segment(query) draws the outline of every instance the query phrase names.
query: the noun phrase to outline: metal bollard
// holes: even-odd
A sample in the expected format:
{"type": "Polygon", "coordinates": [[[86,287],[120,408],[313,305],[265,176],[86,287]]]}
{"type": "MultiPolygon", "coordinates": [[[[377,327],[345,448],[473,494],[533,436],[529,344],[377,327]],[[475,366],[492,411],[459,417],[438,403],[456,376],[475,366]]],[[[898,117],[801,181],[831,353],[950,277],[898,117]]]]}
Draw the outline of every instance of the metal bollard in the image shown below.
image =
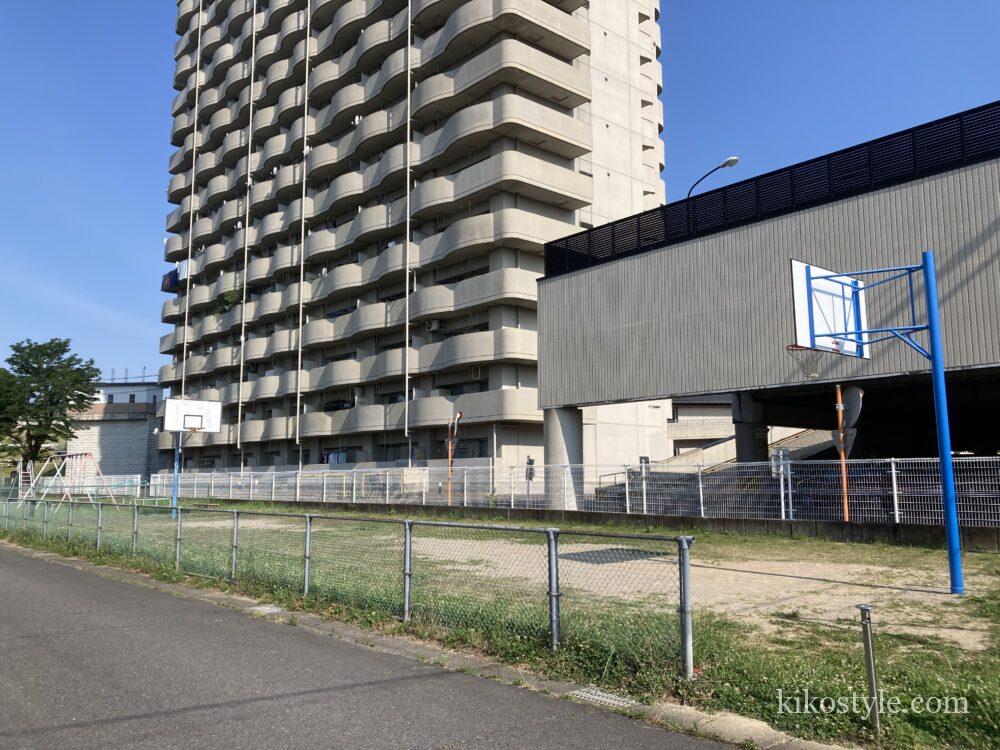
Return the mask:
{"type": "Polygon", "coordinates": [[[134,557],[137,554],[139,529],[139,522],[138,505],[133,503],[132,510],[133,508],[131,553],[134,557]]]}
{"type": "Polygon", "coordinates": [[[239,511],[233,511],[233,526],[231,552],[231,567],[230,574],[231,580],[236,581],[238,547],[239,539],[238,533],[239,523],[239,511]]]}
{"type": "Polygon", "coordinates": [[[404,565],[403,576],[403,622],[409,622],[411,617],[411,589],[412,567],[412,532],[413,520],[404,520],[404,556],[403,561],[404,565]]]}
{"type": "Polygon", "coordinates": [[[96,541],[96,549],[100,551],[102,539],[103,517],[103,505],[99,503],[97,505],[97,518],[96,541]]]}
{"type": "Polygon", "coordinates": [[[679,561],[679,610],[681,645],[681,653],[685,679],[692,680],[694,676],[693,657],[690,566],[690,548],[694,541],[692,537],[682,537],[677,538],[679,561]]]}
{"type": "Polygon", "coordinates": [[[558,535],[560,530],[556,528],[546,529],[547,537],[548,579],[549,614],[550,647],[553,652],[558,649],[560,637],[560,595],[558,560],[558,535]]]}
{"type": "Polygon", "coordinates": [[[860,604],[856,605],[861,614],[861,629],[866,661],[867,677],[869,699],[868,714],[877,735],[880,731],[880,713],[879,698],[874,660],[871,620],[872,605],[866,604],[860,604]]]}
{"type": "Polygon", "coordinates": [[[181,555],[182,525],[182,512],[179,507],[176,511],[176,524],[175,547],[175,570],[180,570],[181,555]]]}
{"type": "Polygon", "coordinates": [[[310,588],[311,556],[312,515],[306,514],[305,519],[306,523],[304,549],[304,575],[303,596],[308,596],[310,588]]]}

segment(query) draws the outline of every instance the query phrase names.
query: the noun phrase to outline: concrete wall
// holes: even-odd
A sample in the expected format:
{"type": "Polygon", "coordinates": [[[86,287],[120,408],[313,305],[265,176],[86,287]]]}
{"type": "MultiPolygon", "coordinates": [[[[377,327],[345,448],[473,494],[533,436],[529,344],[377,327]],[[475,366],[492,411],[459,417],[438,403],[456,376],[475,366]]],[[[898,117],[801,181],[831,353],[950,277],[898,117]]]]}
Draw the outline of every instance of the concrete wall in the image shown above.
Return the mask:
{"type": "Polygon", "coordinates": [[[88,452],[92,454],[103,475],[137,474],[146,475],[160,468],[158,461],[153,432],[155,419],[138,419],[132,420],[118,419],[105,421],[86,421],[78,424],[76,436],[67,442],[67,452],[73,453],[88,452]]]}
{"type": "MultiPolygon", "coordinates": [[[[992,160],[620,260],[539,282],[540,396],[542,407],[581,405],[762,388],[803,382],[803,375],[784,349],[794,338],[790,262],[792,258],[843,271],[919,263],[921,250],[934,249],[938,267],[946,364],[951,369],[1000,364],[1000,160],[992,160]]],[[[869,361],[830,355],[822,361],[819,383],[928,370],[928,363],[903,343],[879,344],[869,361]]],[[[869,322],[875,326],[907,318],[904,289],[885,288],[868,295],[869,322]]]]}

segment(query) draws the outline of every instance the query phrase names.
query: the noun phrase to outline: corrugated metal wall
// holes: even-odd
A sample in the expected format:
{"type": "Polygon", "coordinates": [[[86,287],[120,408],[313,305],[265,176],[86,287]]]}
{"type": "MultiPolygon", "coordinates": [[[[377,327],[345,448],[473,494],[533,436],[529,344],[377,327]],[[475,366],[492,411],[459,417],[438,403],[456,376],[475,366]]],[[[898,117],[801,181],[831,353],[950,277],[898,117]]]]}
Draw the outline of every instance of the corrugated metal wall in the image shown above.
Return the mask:
{"type": "MultiPolygon", "coordinates": [[[[919,263],[922,250],[934,249],[939,276],[947,368],[1000,365],[1000,160],[994,160],[624,259],[539,283],[540,349],[540,401],[543,408],[771,387],[802,382],[801,372],[784,347],[794,341],[790,264],[792,258],[840,271],[919,263]]],[[[869,361],[826,355],[820,368],[820,381],[928,370],[926,361],[902,343],[888,342],[876,346],[869,361]]],[[[908,321],[905,287],[888,285],[868,294],[869,323],[873,325],[908,321]]]]}

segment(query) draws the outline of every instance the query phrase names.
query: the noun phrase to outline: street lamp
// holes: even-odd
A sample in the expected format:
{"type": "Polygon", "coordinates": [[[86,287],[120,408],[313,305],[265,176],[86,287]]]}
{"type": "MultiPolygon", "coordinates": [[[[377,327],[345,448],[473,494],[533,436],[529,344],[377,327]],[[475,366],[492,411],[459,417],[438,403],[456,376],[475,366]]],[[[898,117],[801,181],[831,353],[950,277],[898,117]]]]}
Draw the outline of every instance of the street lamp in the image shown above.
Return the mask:
{"type": "Polygon", "coordinates": [[[716,166],[704,175],[692,185],[687,194],[687,198],[690,198],[692,193],[696,186],[716,171],[723,168],[731,168],[737,166],[740,160],[738,156],[730,156],[721,163],[716,166]]]}

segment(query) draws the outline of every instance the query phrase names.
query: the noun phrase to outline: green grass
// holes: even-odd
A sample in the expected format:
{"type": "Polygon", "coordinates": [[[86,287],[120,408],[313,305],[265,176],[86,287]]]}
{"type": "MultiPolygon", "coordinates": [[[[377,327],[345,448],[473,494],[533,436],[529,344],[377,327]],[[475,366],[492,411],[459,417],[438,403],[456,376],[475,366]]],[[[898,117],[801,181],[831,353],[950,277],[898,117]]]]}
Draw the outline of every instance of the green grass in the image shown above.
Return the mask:
{"type": "MultiPolygon", "coordinates": [[[[476,649],[507,663],[529,668],[550,677],[594,684],[647,702],[670,697],[713,710],[723,709],[760,719],[801,737],[894,747],[1000,747],[1000,585],[960,603],[970,615],[993,624],[987,649],[967,651],[933,637],[878,633],[876,651],[881,688],[908,703],[912,696],[966,696],[969,715],[899,715],[885,717],[882,736],[876,741],[864,716],[852,714],[798,716],[778,712],[777,688],[789,695],[806,688],[813,694],[836,697],[865,691],[864,663],[857,628],[810,622],[794,611],[775,613],[770,630],[711,613],[697,613],[694,626],[698,679],[689,684],[679,679],[677,605],[651,597],[632,600],[589,594],[567,583],[563,590],[561,647],[555,654],[548,649],[546,584],[541,580],[497,575],[489,560],[473,555],[454,560],[414,553],[413,621],[402,625],[402,527],[394,524],[368,524],[359,520],[315,521],[310,595],[303,598],[303,522],[288,519],[272,529],[242,516],[236,581],[227,581],[231,567],[230,528],[197,525],[197,517],[182,518],[182,570],[208,577],[189,580],[247,594],[294,611],[311,611],[391,633],[406,633],[457,647],[476,649]]],[[[27,529],[9,532],[15,541],[109,564],[137,568],[167,581],[184,577],[173,570],[175,524],[163,510],[142,515],[137,557],[131,553],[131,514],[127,511],[105,511],[101,552],[96,551],[96,513],[86,505],[76,507],[72,542],[66,543],[67,519],[56,514],[47,525],[48,537],[42,538],[39,517],[28,518],[27,529]]],[[[807,556],[875,563],[890,554],[877,545],[846,545],[820,540],[757,539],[698,532],[697,556],[752,559],[769,552],[771,560],[807,556]]],[[[418,526],[415,538],[431,545],[448,539],[466,542],[484,539],[489,533],[418,526]]],[[[503,563],[515,564],[526,555],[538,554],[539,535],[525,535],[504,551],[503,563]]],[[[906,548],[895,558],[918,567],[937,564],[936,551],[906,548]]],[[[974,563],[980,573],[997,572],[996,557],[982,556],[974,563]]],[[[574,525],[581,530],[604,530],[590,525],[574,525]]]]}

